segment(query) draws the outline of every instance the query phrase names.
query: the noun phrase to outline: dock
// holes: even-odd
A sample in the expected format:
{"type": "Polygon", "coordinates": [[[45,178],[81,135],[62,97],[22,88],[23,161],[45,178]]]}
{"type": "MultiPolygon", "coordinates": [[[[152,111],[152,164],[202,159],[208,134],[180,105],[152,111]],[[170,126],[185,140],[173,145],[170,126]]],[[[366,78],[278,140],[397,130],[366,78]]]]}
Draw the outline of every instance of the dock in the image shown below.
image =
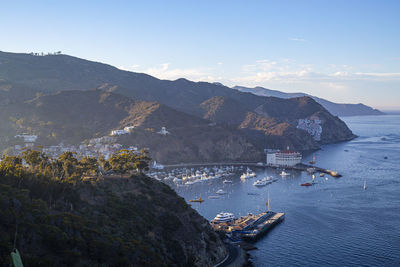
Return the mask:
{"type": "Polygon", "coordinates": [[[230,241],[235,243],[240,242],[244,240],[255,240],[261,237],[276,225],[284,219],[284,213],[278,213],[270,211],[267,211],[256,215],[250,214],[243,216],[236,219],[231,222],[225,223],[211,224],[214,230],[218,231],[225,232],[227,237],[230,241]]]}

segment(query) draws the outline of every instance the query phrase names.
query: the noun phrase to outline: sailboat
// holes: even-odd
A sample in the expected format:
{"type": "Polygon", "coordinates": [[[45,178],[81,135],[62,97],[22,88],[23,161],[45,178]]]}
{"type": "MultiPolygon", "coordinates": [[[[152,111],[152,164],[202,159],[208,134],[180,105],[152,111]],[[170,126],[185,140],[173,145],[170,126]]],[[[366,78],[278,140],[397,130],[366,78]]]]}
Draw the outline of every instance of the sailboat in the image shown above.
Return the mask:
{"type": "Polygon", "coordinates": [[[366,181],[365,179],[363,189],[366,190],[367,188],[366,181]]]}
{"type": "Polygon", "coordinates": [[[316,162],[316,157],[314,153],[312,161],[308,162],[311,164],[315,164],[316,162]]]}

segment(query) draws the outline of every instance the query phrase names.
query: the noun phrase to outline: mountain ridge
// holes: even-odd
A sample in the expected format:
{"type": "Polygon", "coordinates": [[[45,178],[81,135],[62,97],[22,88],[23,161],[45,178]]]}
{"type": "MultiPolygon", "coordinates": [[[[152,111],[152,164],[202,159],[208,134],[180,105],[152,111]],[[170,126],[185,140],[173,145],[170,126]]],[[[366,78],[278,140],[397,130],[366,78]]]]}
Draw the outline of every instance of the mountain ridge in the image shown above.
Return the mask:
{"type": "MultiPolygon", "coordinates": [[[[214,128],[207,125],[196,132],[192,126],[190,132],[213,141],[206,145],[204,139],[200,142],[208,149],[198,148],[188,149],[199,156],[202,162],[207,156],[211,159],[217,159],[222,156],[226,159],[234,159],[234,151],[242,153],[252,150],[252,146],[257,147],[261,154],[265,147],[284,149],[288,144],[292,149],[305,150],[311,150],[318,149],[321,144],[350,140],[355,137],[346,125],[309,97],[288,99],[260,96],[245,92],[241,92],[222,85],[203,82],[193,82],[182,78],[174,81],[163,80],[144,74],[124,71],[103,63],[93,62],[65,55],[38,56],[0,52],[0,80],[3,84],[0,92],[5,100],[1,106],[8,109],[14,104],[27,105],[21,102],[32,100],[32,94],[36,98],[73,90],[76,91],[99,90],[139,101],[158,103],[170,108],[177,112],[167,111],[170,115],[169,122],[185,117],[181,112],[192,116],[190,120],[185,120],[187,125],[194,125],[190,121],[205,120],[201,123],[211,122],[218,124],[214,128]],[[323,128],[330,129],[330,136],[316,140],[307,129],[298,128],[299,121],[303,119],[318,121],[323,128]],[[242,145],[230,151],[222,149],[227,144],[234,146],[235,142],[242,145]],[[212,139],[211,133],[230,141],[212,139]],[[217,147],[222,150],[216,154],[212,152],[212,146],[217,147]],[[27,91],[26,97],[15,97],[14,93],[20,94],[27,91]],[[224,157],[222,151],[226,152],[229,157],[224,157]],[[330,128],[329,125],[336,125],[338,128],[330,128]],[[221,144],[216,146],[216,141],[221,144]]],[[[131,116],[124,117],[126,123],[138,122],[139,118],[143,118],[145,110],[137,108],[135,113],[134,109],[130,110],[131,116]]],[[[185,146],[176,145],[183,151],[191,146],[190,139],[181,138],[187,134],[182,134],[179,143],[185,146]]],[[[148,143],[152,142],[147,138],[151,136],[158,140],[160,136],[143,134],[140,136],[148,143]]],[[[157,114],[160,128],[162,113],[157,114]]],[[[86,109],[75,106],[81,110],[81,114],[86,109]]],[[[156,110],[157,103],[151,107],[156,110]]],[[[150,122],[149,117],[143,121],[150,122]]],[[[16,118],[19,123],[24,123],[16,118]]],[[[93,105],[99,108],[97,103],[93,105]]],[[[181,127],[185,128],[184,122],[181,127]]]]}
{"type": "Polygon", "coordinates": [[[365,105],[361,103],[355,104],[337,103],[321,98],[304,93],[286,93],[281,91],[269,89],[260,86],[252,88],[241,86],[234,86],[233,89],[238,91],[251,93],[262,96],[269,96],[281,98],[293,98],[297,97],[308,96],[312,98],[326,108],[331,114],[338,116],[345,116],[380,115],[384,115],[385,113],[371,107],[365,105]]]}

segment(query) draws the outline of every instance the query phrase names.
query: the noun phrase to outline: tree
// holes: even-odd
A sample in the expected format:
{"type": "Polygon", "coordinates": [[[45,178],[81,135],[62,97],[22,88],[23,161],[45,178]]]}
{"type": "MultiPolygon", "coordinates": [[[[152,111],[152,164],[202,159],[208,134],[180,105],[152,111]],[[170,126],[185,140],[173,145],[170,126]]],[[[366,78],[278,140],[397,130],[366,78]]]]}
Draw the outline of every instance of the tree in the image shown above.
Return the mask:
{"type": "Polygon", "coordinates": [[[133,152],[125,149],[124,149],[117,152],[112,155],[109,161],[112,169],[114,171],[117,173],[124,174],[134,169],[134,157],[133,152]]]}
{"type": "Polygon", "coordinates": [[[149,163],[151,159],[152,158],[148,157],[148,151],[144,149],[141,149],[139,154],[136,154],[135,157],[134,166],[139,173],[141,173],[145,170],[147,171],[149,168],[149,163]]]}
{"type": "Polygon", "coordinates": [[[97,159],[94,157],[83,157],[82,159],[78,161],[78,173],[81,175],[97,175],[98,173],[98,169],[99,165],[97,159]]]}
{"type": "Polygon", "coordinates": [[[70,178],[75,172],[77,167],[78,161],[75,157],[75,153],[73,152],[67,151],[69,152],[65,152],[58,157],[58,161],[61,163],[62,169],[63,173],[62,171],[61,179],[66,178],[70,178]]]}

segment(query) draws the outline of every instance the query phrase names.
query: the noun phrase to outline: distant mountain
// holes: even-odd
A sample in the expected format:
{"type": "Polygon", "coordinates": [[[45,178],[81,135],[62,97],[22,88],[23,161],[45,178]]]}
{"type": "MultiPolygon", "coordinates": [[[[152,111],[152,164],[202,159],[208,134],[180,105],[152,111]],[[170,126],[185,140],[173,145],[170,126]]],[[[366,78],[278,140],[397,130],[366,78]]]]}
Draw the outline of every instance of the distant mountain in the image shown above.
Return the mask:
{"type": "MultiPolygon", "coordinates": [[[[154,110],[169,110],[165,112],[155,112],[158,123],[151,126],[152,115],[144,118],[142,125],[148,124],[147,128],[170,127],[183,132],[176,141],[175,146],[167,145],[161,155],[174,155],[174,160],[209,160],[255,159],[247,155],[256,147],[258,152],[252,155],[262,155],[262,149],[266,147],[283,148],[289,146],[293,149],[303,150],[316,149],[322,144],[349,140],[355,137],[340,119],[331,115],[328,111],[309,97],[286,99],[261,96],[232,89],[223,85],[203,82],[194,82],[184,79],[180,79],[173,81],[161,80],[145,74],[123,71],[108,65],[64,55],[38,56],[0,52],[0,91],[2,98],[1,104],[8,110],[12,110],[14,105],[19,106],[13,111],[24,110],[24,105],[30,106],[30,121],[22,120],[11,113],[5,113],[8,117],[12,117],[14,130],[22,125],[29,132],[39,128],[29,124],[36,119],[35,115],[50,113],[53,100],[44,101],[49,98],[66,96],[58,91],[83,91],[95,89],[119,95],[123,103],[131,101],[155,102],[161,107],[154,110]],[[303,118],[315,121],[322,132],[322,136],[314,136],[310,130],[298,125],[303,118]],[[217,123],[216,127],[207,126],[211,121],[217,123]],[[160,120],[164,114],[165,121],[160,120]],[[193,145],[192,140],[198,140],[193,145]]],[[[98,121],[88,119],[94,116],[99,119],[103,113],[98,98],[94,104],[87,97],[77,98],[76,103],[70,102],[76,111],[73,119],[63,118],[59,121],[55,118],[51,120],[41,120],[42,128],[49,130],[42,137],[47,139],[54,125],[59,125],[59,135],[66,138],[74,125],[82,130],[79,139],[84,137],[103,134],[112,128],[121,126],[125,123],[136,123],[143,117],[142,110],[155,108],[136,104],[120,104],[125,108],[113,110],[104,115],[104,120],[98,121]],[[87,123],[77,118],[82,112],[89,115],[81,115],[87,119],[87,123]],[[109,113],[118,115],[110,122],[107,118],[109,113]],[[83,134],[88,128],[94,131],[83,134]],[[79,107],[86,104],[89,108],[79,107]]],[[[154,145],[158,141],[157,149],[163,150],[163,140],[157,135],[144,134],[135,140],[141,139],[142,143],[154,145]]],[[[63,100],[58,100],[65,113],[63,100]]],[[[172,160],[171,156],[162,159],[172,160]]],[[[68,135],[76,136],[74,131],[68,135]]],[[[111,106],[105,106],[106,111],[111,106]]]]}
{"type": "Polygon", "coordinates": [[[336,116],[351,116],[374,115],[383,115],[384,113],[378,110],[360,103],[361,104],[342,104],[336,103],[314,96],[309,95],[304,93],[287,93],[275,90],[273,90],[261,87],[250,88],[241,86],[236,86],[232,88],[242,92],[254,93],[253,94],[261,96],[269,96],[281,98],[292,98],[297,97],[308,96],[312,98],[319,103],[331,113],[336,116]]]}

